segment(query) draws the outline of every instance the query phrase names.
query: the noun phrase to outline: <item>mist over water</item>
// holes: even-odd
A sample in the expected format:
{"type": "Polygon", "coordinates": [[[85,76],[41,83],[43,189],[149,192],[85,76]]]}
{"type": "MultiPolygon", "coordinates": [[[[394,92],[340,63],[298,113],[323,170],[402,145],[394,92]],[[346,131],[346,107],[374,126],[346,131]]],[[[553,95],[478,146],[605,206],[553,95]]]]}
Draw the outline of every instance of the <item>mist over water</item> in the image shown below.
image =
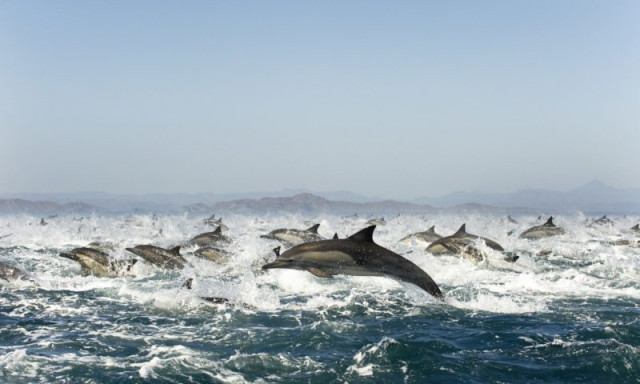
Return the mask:
{"type": "Polygon", "coordinates": [[[40,226],[40,217],[20,215],[0,216],[0,238],[0,261],[24,269],[38,284],[0,282],[0,381],[9,383],[54,382],[324,382],[533,382],[637,382],[640,372],[640,277],[640,248],[612,245],[612,240],[637,239],[625,230],[640,222],[640,217],[618,217],[612,226],[588,227],[583,214],[554,217],[554,222],[566,230],[566,235],[535,241],[518,239],[517,234],[544,221],[532,216],[516,216],[517,225],[500,216],[473,214],[386,217],[387,224],[376,227],[373,240],[415,262],[435,280],[447,298],[443,304],[415,286],[383,277],[338,276],[324,280],[304,271],[282,270],[261,271],[260,266],[276,257],[271,250],[280,243],[259,236],[279,227],[303,229],[320,222],[319,233],[327,238],[348,236],[365,227],[366,217],[347,219],[333,215],[276,215],[259,217],[240,215],[224,217],[232,243],[225,248],[232,253],[226,262],[216,263],[193,256],[196,247],[184,247],[181,252],[190,263],[184,270],[166,271],[139,261],[133,268],[134,278],[104,278],[83,275],[78,263],[58,256],[60,252],[103,240],[116,245],[111,255],[118,260],[135,257],[124,248],[144,243],[170,248],[213,228],[203,223],[204,217],[185,214],[45,218],[49,225],[40,226]],[[401,237],[434,226],[440,235],[451,235],[465,222],[468,232],[490,238],[521,257],[514,263],[504,262],[503,255],[480,245],[489,257],[479,264],[449,256],[434,256],[425,252],[426,244],[399,244],[401,237]],[[201,295],[228,298],[229,304],[212,304],[200,299],[201,295]],[[191,291],[181,287],[190,276],[195,280],[191,291]],[[542,250],[551,250],[548,256],[536,256],[542,250]]]}

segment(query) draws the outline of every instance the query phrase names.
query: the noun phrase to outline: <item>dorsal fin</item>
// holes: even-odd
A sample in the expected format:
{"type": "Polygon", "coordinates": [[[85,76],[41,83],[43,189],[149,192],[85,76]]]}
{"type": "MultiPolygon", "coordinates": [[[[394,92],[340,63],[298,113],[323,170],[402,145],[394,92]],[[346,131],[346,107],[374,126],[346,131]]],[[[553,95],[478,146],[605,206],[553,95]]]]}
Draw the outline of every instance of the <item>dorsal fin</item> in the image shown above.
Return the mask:
{"type": "Polygon", "coordinates": [[[212,232],[215,234],[221,234],[222,232],[222,228],[223,227],[219,226],[212,232]]]}
{"type": "Polygon", "coordinates": [[[336,232],[333,237],[334,240],[339,239],[337,232],[336,232]]]}
{"type": "Polygon", "coordinates": [[[544,225],[547,226],[554,226],[554,224],[552,220],[553,220],[553,218],[551,215],[547,221],[546,221],[544,225]]]}
{"type": "Polygon", "coordinates": [[[426,231],[431,232],[435,232],[435,225],[433,225],[426,231]]]}
{"type": "Polygon", "coordinates": [[[463,223],[460,228],[455,232],[453,236],[461,235],[466,234],[466,223],[463,223]]]}
{"type": "Polygon", "coordinates": [[[308,232],[309,232],[313,233],[318,234],[318,229],[320,225],[319,223],[305,230],[308,232]]]}
{"type": "Polygon", "coordinates": [[[279,257],[280,256],[280,252],[281,248],[282,247],[278,246],[274,248],[273,251],[276,255],[276,257],[279,257]]]}
{"type": "Polygon", "coordinates": [[[376,225],[372,225],[348,237],[349,240],[368,242],[373,243],[373,233],[376,227],[376,225]]]}
{"type": "Polygon", "coordinates": [[[599,220],[606,220],[607,219],[606,215],[603,215],[601,219],[599,220]]]}
{"type": "Polygon", "coordinates": [[[631,227],[631,230],[640,230],[640,224],[636,224],[635,226],[631,227]]]}
{"type": "Polygon", "coordinates": [[[170,253],[175,255],[180,256],[180,246],[177,246],[173,248],[168,250],[169,252],[170,253]]]}

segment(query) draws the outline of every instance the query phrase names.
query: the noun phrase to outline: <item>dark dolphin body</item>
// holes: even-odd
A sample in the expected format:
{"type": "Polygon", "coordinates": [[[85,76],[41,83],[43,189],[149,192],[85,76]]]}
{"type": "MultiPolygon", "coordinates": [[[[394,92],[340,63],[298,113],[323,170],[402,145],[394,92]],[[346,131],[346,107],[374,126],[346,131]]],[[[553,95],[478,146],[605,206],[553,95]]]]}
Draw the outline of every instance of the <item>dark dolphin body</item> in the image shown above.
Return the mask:
{"type": "Polygon", "coordinates": [[[398,241],[407,244],[411,244],[412,239],[422,242],[427,243],[431,243],[443,237],[435,232],[435,226],[431,226],[428,230],[421,232],[414,233],[406,236],[398,241]]]}
{"type": "Polygon", "coordinates": [[[35,284],[35,282],[23,271],[18,268],[9,265],[2,262],[0,262],[0,280],[4,280],[9,282],[13,282],[18,280],[27,281],[35,284]]]}
{"type": "Polygon", "coordinates": [[[189,240],[188,244],[192,245],[205,246],[216,245],[220,244],[229,243],[232,241],[228,237],[222,234],[222,228],[220,225],[216,230],[200,234],[189,240]]]}
{"type": "Polygon", "coordinates": [[[318,234],[318,229],[321,224],[316,224],[305,230],[291,229],[284,228],[273,230],[268,234],[259,236],[262,238],[277,240],[288,246],[293,246],[304,243],[325,240],[325,238],[318,234]]]}
{"type": "Polygon", "coordinates": [[[135,254],[141,257],[148,262],[159,267],[170,269],[182,269],[187,262],[180,254],[180,247],[178,246],[169,250],[159,247],[151,245],[139,245],[132,248],[126,248],[126,250],[135,254]]]}
{"type": "Polygon", "coordinates": [[[564,234],[565,233],[564,229],[555,225],[552,221],[553,217],[549,217],[549,218],[544,224],[532,227],[528,229],[519,235],[520,238],[533,240],[542,238],[555,236],[564,234]]]}
{"type": "Polygon", "coordinates": [[[124,260],[114,260],[106,253],[98,249],[82,247],[76,248],[66,252],[61,252],[60,256],[76,261],[80,264],[84,273],[91,274],[102,277],[112,277],[125,276],[129,274],[133,266],[137,261],[136,259],[124,260]]]}
{"type": "Polygon", "coordinates": [[[387,276],[396,278],[416,285],[437,298],[443,300],[443,295],[434,280],[424,271],[412,262],[393,252],[374,243],[372,236],[376,226],[372,225],[345,239],[333,239],[301,244],[293,247],[276,258],[276,260],[263,266],[263,270],[279,268],[302,270],[306,270],[319,277],[329,278],[335,275],[373,276],[387,276]]]}

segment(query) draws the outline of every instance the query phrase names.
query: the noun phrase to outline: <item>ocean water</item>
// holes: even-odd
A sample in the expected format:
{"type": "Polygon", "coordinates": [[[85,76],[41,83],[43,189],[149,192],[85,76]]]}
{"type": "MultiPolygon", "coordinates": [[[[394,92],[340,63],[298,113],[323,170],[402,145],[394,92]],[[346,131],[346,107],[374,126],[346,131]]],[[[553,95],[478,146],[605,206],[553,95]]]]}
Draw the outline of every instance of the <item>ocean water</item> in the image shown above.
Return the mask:
{"type": "Polygon", "coordinates": [[[567,235],[539,241],[520,240],[516,235],[540,221],[534,216],[516,217],[520,224],[510,224],[503,217],[478,214],[387,217],[387,224],[377,228],[373,240],[415,262],[436,281],[446,297],[444,304],[412,285],[381,277],[340,276],[323,280],[307,272],[288,270],[261,271],[260,267],[275,257],[271,250],[279,243],[258,237],[278,227],[305,228],[317,221],[320,234],[330,239],[336,231],[341,238],[365,227],[365,218],[347,219],[333,215],[276,215],[260,217],[238,215],[223,217],[233,242],[226,248],[233,253],[225,263],[214,263],[191,255],[195,247],[181,250],[191,265],[180,271],[167,271],[141,263],[134,265],[135,278],[102,278],[83,275],[77,263],[59,256],[59,252],[100,240],[115,243],[114,259],[134,257],[123,248],[140,244],[175,245],[212,228],[202,223],[203,216],[185,215],[62,216],[48,219],[48,226],[39,225],[40,217],[25,215],[0,216],[0,235],[12,234],[0,240],[0,260],[26,271],[38,284],[0,282],[0,383],[183,383],[192,382],[237,383],[306,382],[479,383],[640,383],[640,248],[612,245],[611,240],[635,238],[624,230],[640,222],[640,217],[617,217],[613,226],[589,229],[582,213],[555,217],[554,223],[565,228],[567,235]],[[491,238],[521,257],[516,263],[504,263],[500,254],[487,249],[488,259],[478,264],[454,257],[436,257],[424,252],[424,244],[399,244],[400,237],[434,226],[441,235],[454,233],[465,222],[468,232],[491,238]],[[230,299],[228,304],[211,304],[198,296],[216,296],[230,299]],[[181,287],[188,277],[195,278],[192,291],[181,287]],[[552,250],[548,256],[536,256],[541,250],[552,250]]]}

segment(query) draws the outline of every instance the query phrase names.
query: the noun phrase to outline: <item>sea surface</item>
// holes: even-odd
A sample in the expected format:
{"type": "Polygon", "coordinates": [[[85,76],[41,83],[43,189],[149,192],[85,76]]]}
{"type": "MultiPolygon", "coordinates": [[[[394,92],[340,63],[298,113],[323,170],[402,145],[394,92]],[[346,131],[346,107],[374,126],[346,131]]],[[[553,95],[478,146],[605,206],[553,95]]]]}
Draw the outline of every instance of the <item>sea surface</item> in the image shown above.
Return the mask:
{"type": "Polygon", "coordinates": [[[303,271],[259,269],[274,258],[276,242],[259,236],[277,228],[305,228],[320,222],[319,233],[329,239],[336,233],[342,238],[365,227],[368,217],[345,218],[335,215],[224,216],[231,255],[225,262],[216,263],[193,256],[194,246],[181,249],[190,265],[179,271],[168,271],[140,262],[133,267],[134,277],[104,278],[83,275],[77,262],[60,257],[58,253],[96,241],[107,241],[115,244],[114,259],[135,258],[124,248],[144,243],[168,247],[180,244],[198,234],[212,230],[201,215],[106,215],[45,217],[46,225],[40,225],[41,217],[26,215],[0,216],[0,236],[12,234],[0,240],[0,261],[24,269],[38,284],[0,282],[0,382],[5,383],[330,383],[334,382],[449,383],[640,383],[640,248],[612,245],[616,239],[638,239],[625,230],[640,222],[640,216],[614,217],[614,224],[591,228],[586,225],[592,218],[578,213],[553,217],[556,224],[566,229],[566,235],[538,241],[519,240],[517,234],[547,219],[534,216],[513,216],[519,223],[509,223],[505,217],[488,214],[444,214],[386,217],[387,224],[378,226],[373,240],[418,264],[438,283],[446,298],[443,304],[415,286],[383,277],[338,276],[327,280],[303,271]],[[505,262],[502,255],[486,248],[487,260],[477,264],[452,256],[433,256],[425,252],[426,244],[399,244],[398,239],[434,225],[440,235],[452,234],[465,222],[468,232],[490,238],[521,257],[514,263],[505,262]],[[203,301],[200,296],[227,297],[229,303],[215,304],[203,301]],[[194,279],[192,291],[181,287],[189,277],[194,279]],[[543,250],[552,251],[547,256],[537,256],[543,250]]]}

